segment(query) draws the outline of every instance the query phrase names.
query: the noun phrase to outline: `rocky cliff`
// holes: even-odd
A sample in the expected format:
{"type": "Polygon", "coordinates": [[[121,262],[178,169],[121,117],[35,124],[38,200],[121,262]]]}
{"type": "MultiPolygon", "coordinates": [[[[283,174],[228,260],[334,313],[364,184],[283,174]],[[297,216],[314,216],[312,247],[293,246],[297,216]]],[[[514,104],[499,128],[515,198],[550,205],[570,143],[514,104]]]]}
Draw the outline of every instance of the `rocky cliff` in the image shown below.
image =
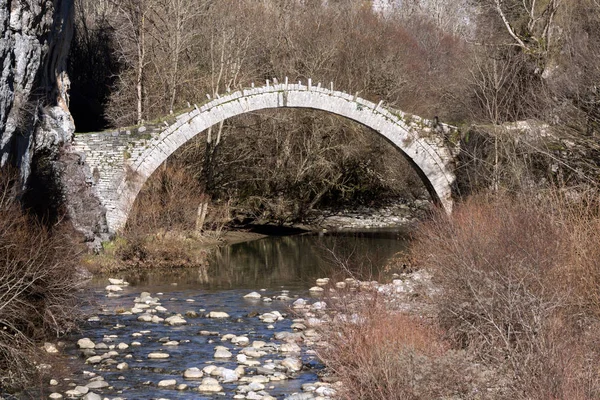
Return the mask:
{"type": "Polygon", "coordinates": [[[74,131],[74,124],[68,109],[68,94],[69,82],[66,72],[66,62],[73,29],[73,0],[0,0],[0,166],[12,163],[18,166],[25,182],[30,175],[34,156],[41,154],[56,158],[61,145],[70,141],[74,131]]]}

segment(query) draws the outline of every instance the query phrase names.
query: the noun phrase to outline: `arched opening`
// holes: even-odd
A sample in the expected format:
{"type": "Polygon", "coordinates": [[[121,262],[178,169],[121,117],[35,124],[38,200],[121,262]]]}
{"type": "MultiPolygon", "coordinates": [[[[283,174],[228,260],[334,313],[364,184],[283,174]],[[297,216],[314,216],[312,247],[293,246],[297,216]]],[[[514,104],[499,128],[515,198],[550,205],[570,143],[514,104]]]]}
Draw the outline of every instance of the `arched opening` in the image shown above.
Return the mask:
{"type": "Polygon", "coordinates": [[[415,200],[430,199],[428,189],[412,163],[388,140],[371,129],[343,117],[321,111],[301,109],[287,110],[277,109],[244,114],[226,120],[222,126],[213,126],[210,133],[213,142],[220,141],[216,146],[207,144],[208,131],[193,137],[172,154],[148,179],[140,191],[129,216],[129,228],[149,231],[165,229],[170,230],[219,229],[220,219],[232,218],[237,223],[272,223],[280,226],[311,222],[327,213],[331,214],[360,208],[364,210],[410,203],[415,200]],[[209,200],[211,205],[204,221],[206,227],[196,227],[199,206],[209,200]]]}

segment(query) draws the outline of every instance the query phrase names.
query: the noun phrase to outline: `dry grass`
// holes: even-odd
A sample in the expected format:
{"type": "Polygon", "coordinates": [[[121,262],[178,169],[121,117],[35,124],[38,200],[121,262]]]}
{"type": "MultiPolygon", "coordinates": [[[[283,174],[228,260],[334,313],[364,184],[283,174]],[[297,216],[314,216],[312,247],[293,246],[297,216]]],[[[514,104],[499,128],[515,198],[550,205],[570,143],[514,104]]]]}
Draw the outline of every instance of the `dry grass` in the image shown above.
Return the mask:
{"type": "Polygon", "coordinates": [[[39,351],[36,347],[36,341],[46,338],[56,337],[74,328],[77,319],[80,299],[75,295],[81,278],[77,278],[78,247],[73,240],[72,232],[55,226],[51,231],[24,213],[16,199],[18,183],[11,171],[1,170],[0,175],[0,264],[0,388],[26,385],[36,375],[35,363],[39,358],[39,351]]]}
{"type": "Polygon", "coordinates": [[[466,361],[459,353],[449,352],[447,344],[443,342],[438,331],[420,318],[388,310],[380,299],[373,299],[360,304],[349,313],[341,312],[348,317],[337,317],[321,331],[328,346],[319,351],[319,355],[327,367],[342,383],[337,389],[339,398],[344,399],[380,400],[441,398],[455,396],[467,397],[470,392],[470,378],[466,361]]]}
{"type": "Polygon", "coordinates": [[[600,359],[596,332],[599,325],[598,291],[600,280],[600,252],[597,245],[600,238],[600,219],[594,209],[567,201],[564,196],[555,193],[533,197],[523,195],[516,199],[501,195],[473,197],[457,207],[451,218],[440,214],[421,227],[412,254],[419,265],[433,272],[435,284],[442,290],[435,299],[439,312],[439,324],[454,345],[467,350],[487,365],[506,372],[511,380],[512,398],[575,399],[599,398],[600,386],[597,371],[590,370],[589,365],[596,365],[600,359]]]}

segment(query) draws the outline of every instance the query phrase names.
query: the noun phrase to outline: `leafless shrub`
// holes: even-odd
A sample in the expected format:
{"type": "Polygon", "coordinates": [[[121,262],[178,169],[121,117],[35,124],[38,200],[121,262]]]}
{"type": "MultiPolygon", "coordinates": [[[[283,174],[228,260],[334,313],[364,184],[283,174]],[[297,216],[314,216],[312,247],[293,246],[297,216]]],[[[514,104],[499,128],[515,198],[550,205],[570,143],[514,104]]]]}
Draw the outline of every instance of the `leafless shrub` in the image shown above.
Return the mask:
{"type": "Polygon", "coordinates": [[[412,253],[420,266],[430,269],[441,292],[434,300],[439,308],[439,323],[455,346],[468,350],[486,364],[507,372],[510,377],[514,398],[595,398],[600,389],[598,378],[586,368],[589,362],[600,357],[593,331],[599,322],[596,305],[598,272],[596,242],[598,238],[598,217],[592,213],[582,213],[581,205],[568,204],[563,195],[522,197],[515,199],[500,195],[474,197],[459,205],[450,218],[440,215],[421,227],[412,253]]]}
{"type": "Polygon", "coordinates": [[[57,227],[50,231],[25,214],[16,200],[18,181],[12,172],[5,169],[0,172],[0,258],[2,262],[0,266],[0,387],[18,386],[27,384],[36,373],[35,362],[39,356],[35,341],[48,337],[56,337],[74,328],[79,313],[78,308],[80,300],[76,294],[80,281],[76,273],[76,268],[78,259],[77,246],[73,241],[71,231],[57,227]]]}
{"type": "Polygon", "coordinates": [[[327,345],[317,352],[329,370],[342,384],[337,387],[337,398],[343,399],[390,400],[445,398],[449,396],[464,396],[470,392],[469,376],[466,360],[457,353],[449,352],[439,333],[425,321],[413,316],[387,310],[380,299],[375,298],[364,302],[350,311],[346,309],[338,310],[343,317],[337,316],[333,322],[320,330],[327,345]]]}

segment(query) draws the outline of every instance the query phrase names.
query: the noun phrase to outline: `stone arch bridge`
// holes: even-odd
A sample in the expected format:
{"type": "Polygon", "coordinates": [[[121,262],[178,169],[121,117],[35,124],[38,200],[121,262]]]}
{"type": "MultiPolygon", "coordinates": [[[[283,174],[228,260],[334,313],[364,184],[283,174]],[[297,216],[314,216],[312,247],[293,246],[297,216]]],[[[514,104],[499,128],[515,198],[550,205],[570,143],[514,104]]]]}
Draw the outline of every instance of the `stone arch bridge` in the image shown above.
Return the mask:
{"type": "Polygon", "coordinates": [[[145,126],[108,132],[81,134],[75,135],[72,151],[79,153],[82,160],[90,170],[88,183],[106,211],[106,220],[109,232],[114,233],[124,226],[138,193],[148,178],[169,156],[190,139],[219,122],[238,115],[259,110],[277,108],[304,108],[320,110],[342,116],[368,127],[388,140],[408,159],[423,181],[434,201],[450,212],[452,208],[452,186],[454,182],[454,158],[458,152],[456,128],[443,124],[439,124],[386,107],[347,93],[333,90],[333,84],[328,88],[313,84],[309,79],[307,85],[286,83],[270,84],[268,80],[265,86],[240,90],[214,99],[201,106],[176,116],[174,123],[151,127],[145,126]]]}

